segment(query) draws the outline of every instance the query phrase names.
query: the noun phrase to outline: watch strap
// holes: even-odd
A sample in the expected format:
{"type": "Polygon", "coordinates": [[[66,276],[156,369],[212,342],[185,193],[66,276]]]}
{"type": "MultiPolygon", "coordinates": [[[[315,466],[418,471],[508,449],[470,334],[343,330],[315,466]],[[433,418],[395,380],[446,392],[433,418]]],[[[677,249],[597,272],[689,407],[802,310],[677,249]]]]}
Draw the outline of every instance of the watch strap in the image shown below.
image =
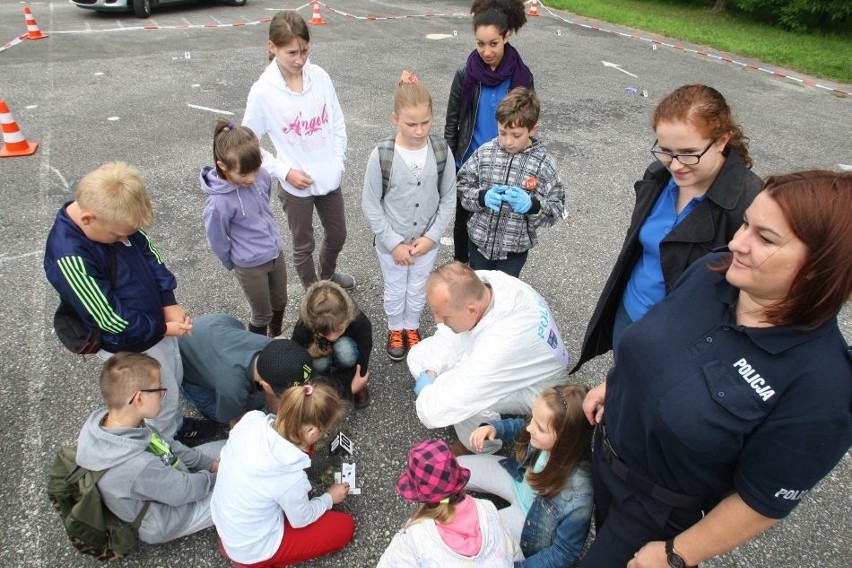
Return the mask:
{"type": "Polygon", "coordinates": [[[665,541],[665,552],[669,566],[673,568],[697,568],[697,565],[688,565],[681,555],[674,547],[674,538],[665,541]]]}

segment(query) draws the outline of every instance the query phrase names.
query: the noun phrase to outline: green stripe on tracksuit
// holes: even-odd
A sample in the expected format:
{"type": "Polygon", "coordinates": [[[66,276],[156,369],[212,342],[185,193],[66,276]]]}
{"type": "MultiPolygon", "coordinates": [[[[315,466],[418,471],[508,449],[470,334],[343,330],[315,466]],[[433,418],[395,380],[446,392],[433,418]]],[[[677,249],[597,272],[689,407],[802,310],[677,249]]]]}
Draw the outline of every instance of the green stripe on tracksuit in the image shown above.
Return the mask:
{"type": "Polygon", "coordinates": [[[101,330],[111,334],[121,333],[130,323],[118,315],[110,304],[106,296],[93,277],[88,274],[82,256],[67,256],[56,260],[60,270],[80,302],[101,330]]]}
{"type": "Polygon", "coordinates": [[[151,239],[145,230],[141,229],[139,231],[145,238],[147,242],[149,250],[154,256],[159,264],[163,264],[164,262],[163,258],[160,252],[151,239]]]}

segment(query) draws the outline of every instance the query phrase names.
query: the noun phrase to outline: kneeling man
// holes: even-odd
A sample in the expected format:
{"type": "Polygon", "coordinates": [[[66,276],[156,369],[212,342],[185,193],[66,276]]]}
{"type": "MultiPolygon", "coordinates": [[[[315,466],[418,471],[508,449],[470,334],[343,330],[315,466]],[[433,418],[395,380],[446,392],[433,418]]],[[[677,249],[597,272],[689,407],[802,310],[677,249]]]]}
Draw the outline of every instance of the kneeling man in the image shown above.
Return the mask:
{"type": "MultiPolygon", "coordinates": [[[[464,264],[453,262],[437,269],[427,282],[427,299],[438,325],[435,335],[420,342],[408,354],[408,368],[416,380],[415,391],[418,417],[427,428],[454,426],[459,439],[453,446],[455,453],[469,453],[469,434],[482,423],[499,418],[501,414],[530,414],[535,397],[544,389],[567,381],[568,354],[547,303],[535,290],[518,279],[499,271],[474,271],[464,264]]],[[[492,454],[500,447],[500,441],[489,441],[483,449],[492,454]]]]}
{"type": "Polygon", "coordinates": [[[242,323],[229,315],[218,313],[203,315],[195,319],[192,334],[179,337],[178,341],[184,372],[183,390],[185,398],[208,419],[233,426],[247,411],[265,408],[277,411],[280,395],[287,387],[305,382],[311,378],[311,359],[306,350],[293,340],[273,339],[246,330],[242,323]]]}

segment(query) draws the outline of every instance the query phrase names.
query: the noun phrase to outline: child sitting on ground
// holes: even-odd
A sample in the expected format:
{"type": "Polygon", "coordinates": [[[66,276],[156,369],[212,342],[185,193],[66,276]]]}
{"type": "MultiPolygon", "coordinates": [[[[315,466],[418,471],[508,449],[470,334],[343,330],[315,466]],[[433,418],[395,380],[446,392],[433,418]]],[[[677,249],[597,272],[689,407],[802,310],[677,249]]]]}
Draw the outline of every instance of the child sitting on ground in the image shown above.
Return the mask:
{"type": "Polygon", "coordinates": [[[269,203],[272,192],[272,178],[266,170],[261,168],[262,158],[258,139],[248,127],[236,125],[226,119],[221,118],[216,121],[213,149],[215,166],[203,166],[200,175],[200,184],[207,197],[203,215],[209,246],[227,270],[232,270],[250,305],[251,313],[248,329],[254,333],[276,337],[281,334],[284,313],[287,303],[287,275],[283,252],[283,241],[269,203]]]}
{"type": "Polygon", "coordinates": [[[543,390],[535,400],[531,418],[527,421],[519,418],[494,421],[473,431],[470,437],[471,446],[480,452],[485,440],[518,441],[515,458],[503,458],[494,455],[480,454],[460,457],[459,462],[471,470],[470,489],[494,494],[508,501],[510,506],[500,510],[500,515],[508,524],[526,559],[522,565],[528,568],[572,565],[581,553],[589,531],[593,499],[590,459],[592,429],[581,408],[587,389],[577,385],[562,385],[543,390]]]}
{"type": "Polygon", "coordinates": [[[455,170],[453,157],[442,137],[430,135],[432,127],[432,98],[426,87],[411,73],[404,70],[394,97],[393,121],[398,128],[395,136],[380,143],[370,155],[365,176],[362,198],[362,209],[375,236],[374,243],[384,281],[384,307],[388,322],[387,354],[393,362],[403,360],[410,348],[420,342],[420,317],[426,300],[425,287],[426,281],[435,264],[441,238],[453,216],[455,193],[455,170]]]}
{"type": "Polygon", "coordinates": [[[564,214],[564,187],[559,178],[554,159],[537,140],[532,138],[538,130],[540,103],[534,92],[524,87],[519,87],[510,91],[497,107],[498,137],[482,145],[459,170],[457,187],[463,208],[472,213],[467,225],[469,240],[469,264],[475,270],[500,270],[518,278],[527,258],[529,250],[537,244],[537,229],[553,226],[564,214]]]}
{"type": "Polygon", "coordinates": [[[518,545],[491,501],[472,498],[463,492],[472,472],[460,465],[444,440],[426,440],[413,445],[408,454],[408,468],[398,479],[397,492],[406,500],[420,505],[402,530],[396,534],[379,561],[378,568],[387,568],[403,566],[512,567],[514,558],[521,558],[518,545]]]}
{"type": "Polygon", "coordinates": [[[321,384],[290,387],[283,393],[276,415],[267,415],[260,411],[250,411],[238,422],[222,452],[217,486],[210,506],[220,541],[220,552],[237,568],[276,568],[307,561],[339,550],[348,545],[354,535],[354,521],[350,514],[329,510],[344,500],[350,487],[345,483],[334,484],[323,494],[310,499],[311,485],[305,472],[310,466],[313,446],[340,420],[341,402],[332,388],[321,384]]]}
{"type": "Polygon", "coordinates": [[[167,394],[167,387],[162,387],[160,365],[153,357],[141,353],[119,352],[105,362],[100,378],[101,393],[107,406],[91,413],[78,438],[77,465],[95,471],[107,470],[96,484],[103,502],[118,518],[129,523],[135,519],[145,504],[150,503],[139,528],[139,539],[148,544],[163,543],[213,526],[209,505],[218,467],[218,458],[225,441],[210,442],[192,449],[158,432],[149,422],[159,415],[162,400],[167,394]]]}
{"type": "Polygon", "coordinates": [[[181,416],[179,401],[183,372],[176,337],[191,333],[192,321],[175,299],[176,278],[164,264],[163,256],[144,229],[153,223],[153,211],[147,189],[137,169],[121,161],[103,165],[84,176],[77,185],[75,200],[65,203],[59,210],[46,242],[44,265],[47,278],[57,291],[62,301],[72,307],[86,327],[100,330],[101,348],[97,355],[105,360],[119,351],[146,353],[160,362],[162,380],[168,392],[163,401],[160,415],[149,422],[163,435],[194,444],[217,434],[218,426],[210,422],[181,416]]]}
{"type": "Polygon", "coordinates": [[[324,375],[335,385],[342,396],[353,396],[356,409],[366,407],[371,401],[367,386],[369,375],[368,365],[373,345],[372,338],[372,325],[368,317],[358,309],[351,297],[336,283],[324,279],[309,286],[300,304],[300,314],[292,334],[292,339],[304,347],[313,359],[312,369],[315,375],[324,375]]]}

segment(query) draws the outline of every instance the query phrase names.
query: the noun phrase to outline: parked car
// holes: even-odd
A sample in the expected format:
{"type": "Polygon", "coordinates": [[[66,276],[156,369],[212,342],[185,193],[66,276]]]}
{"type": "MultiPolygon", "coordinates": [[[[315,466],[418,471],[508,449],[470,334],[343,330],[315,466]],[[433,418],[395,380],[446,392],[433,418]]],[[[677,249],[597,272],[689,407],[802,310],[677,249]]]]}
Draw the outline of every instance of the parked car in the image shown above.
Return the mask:
{"type": "MultiPolygon", "coordinates": [[[[146,18],[150,16],[153,8],[158,6],[185,2],[188,0],[71,0],[76,6],[86,9],[94,10],[100,12],[107,12],[128,11],[132,9],[136,16],[140,18],[146,18]]],[[[245,5],[247,0],[223,0],[227,5],[240,6],[245,5]]]]}

